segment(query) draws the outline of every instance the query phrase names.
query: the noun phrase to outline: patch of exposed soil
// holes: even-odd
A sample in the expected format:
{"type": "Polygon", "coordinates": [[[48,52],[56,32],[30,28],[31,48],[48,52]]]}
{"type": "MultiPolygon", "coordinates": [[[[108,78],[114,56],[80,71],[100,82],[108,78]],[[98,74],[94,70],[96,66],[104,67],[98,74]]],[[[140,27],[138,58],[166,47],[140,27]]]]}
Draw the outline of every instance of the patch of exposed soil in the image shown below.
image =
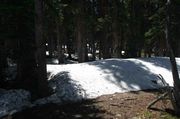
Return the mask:
{"type": "Polygon", "coordinates": [[[156,91],[137,91],[139,92],[119,93],[121,94],[118,93],[110,95],[105,95],[98,98],[92,100],[88,100],[81,102],[69,104],[61,105],[49,104],[39,107],[28,109],[13,115],[11,118],[14,119],[149,119],[159,119],[164,118],[164,113],[168,113],[173,114],[173,110],[170,102],[166,100],[158,102],[157,104],[153,106],[155,108],[152,110],[147,110],[146,108],[149,103],[157,97],[158,92],[156,91]]]}

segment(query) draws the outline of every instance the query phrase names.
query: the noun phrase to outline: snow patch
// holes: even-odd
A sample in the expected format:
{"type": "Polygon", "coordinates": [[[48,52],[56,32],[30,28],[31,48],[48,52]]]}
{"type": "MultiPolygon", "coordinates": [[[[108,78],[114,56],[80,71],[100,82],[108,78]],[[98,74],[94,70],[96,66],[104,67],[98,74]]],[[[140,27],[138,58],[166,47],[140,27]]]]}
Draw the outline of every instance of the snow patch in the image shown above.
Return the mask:
{"type": "Polygon", "coordinates": [[[30,93],[28,91],[22,90],[11,90],[7,91],[5,90],[1,90],[0,93],[0,117],[5,116],[5,115],[14,113],[19,111],[22,110],[22,109],[27,107],[30,106],[30,93]]]}

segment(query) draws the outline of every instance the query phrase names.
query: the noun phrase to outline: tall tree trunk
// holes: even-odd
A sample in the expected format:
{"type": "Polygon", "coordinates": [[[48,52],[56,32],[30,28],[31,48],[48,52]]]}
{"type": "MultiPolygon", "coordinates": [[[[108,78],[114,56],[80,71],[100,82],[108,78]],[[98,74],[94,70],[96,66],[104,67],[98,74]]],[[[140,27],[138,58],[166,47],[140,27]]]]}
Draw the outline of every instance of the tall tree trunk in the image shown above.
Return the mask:
{"type": "Polygon", "coordinates": [[[47,40],[48,46],[47,45],[49,53],[49,57],[52,58],[53,56],[53,36],[51,35],[49,35],[47,40]]]}
{"type": "Polygon", "coordinates": [[[107,59],[111,57],[110,52],[110,43],[106,34],[107,33],[103,31],[101,35],[102,41],[102,55],[103,59],[107,59]]]}
{"type": "Polygon", "coordinates": [[[118,31],[118,1],[116,0],[111,1],[113,2],[113,19],[112,28],[113,32],[112,30],[113,34],[113,38],[114,42],[113,44],[114,48],[113,47],[114,57],[120,58],[121,56],[121,51],[122,47],[121,49],[121,43],[120,36],[119,35],[120,31],[118,31]]]}
{"type": "Polygon", "coordinates": [[[0,88],[4,87],[5,75],[5,68],[7,67],[7,63],[5,53],[5,49],[4,44],[5,46],[4,40],[0,39],[0,88]]]}
{"type": "Polygon", "coordinates": [[[59,64],[63,64],[64,62],[64,53],[62,47],[62,38],[60,38],[60,26],[57,20],[57,26],[56,30],[57,34],[57,44],[58,58],[59,64]]]}
{"type": "Polygon", "coordinates": [[[85,62],[86,57],[85,59],[86,48],[86,44],[84,36],[84,32],[83,27],[84,27],[82,23],[83,22],[80,18],[77,22],[78,22],[77,25],[77,30],[78,28],[77,33],[77,45],[78,55],[78,59],[79,63],[84,62],[85,62]]]}
{"type": "Polygon", "coordinates": [[[172,72],[174,84],[174,96],[176,105],[174,105],[176,113],[179,114],[180,112],[180,81],[177,67],[176,60],[174,54],[174,53],[171,46],[172,46],[170,40],[171,42],[170,29],[171,28],[170,25],[171,21],[170,16],[170,9],[171,1],[169,0],[167,0],[166,6],[167,5],[166,21],[166,43],[169,51],[169,55],[171,64],[172,72]]]}
{"type": "Polygon", "coordinates": [[[36,65],[35,53],[35,49],[34,45],[33,38],[28,37],[23,39],[22,38],[20,39],[19,40],[18,46],[19,52],[17,64],[17,71],[18,71],[16,84],[17,88],[22,88],[27,90],[30,91],[33,99],[37,98],[38,92],[37,94],[38,88],[38,78],[36,69],[37,63],[36,65]]]}
{"type": "Polygon", "coordinates": [[[92,32],[91,41],[92,55],[92,60],[95,61],[96,59],[96,49],[95,42],[95,38],[94,35],[95,37],[94,33],[95,34],[93,30],[92,32]]]}
{"type": "MultiPolygon", "coordinates": [[[[104,60],[105,59],[109,58],[111,57],[110,52],[110,47],[111,43],[109,41],[109,25],[108,23],[104,23],[103,25],[103,29],[101,29],[100,33],[99,31],[100,41],[100,52],[104,60]]],[[[98,3],[99,5],[99,14],[101,18],[105,19],[108,14],[109,16],[109,6],[108,1],[102,0],[97,1],[100,3],[98,3]]]]}
{"type": "Polygon", "coordinates": [[[71,55],[73,48],[72,47],[72,43],[68,38],[66,42],[67,47],[68,59],[70,59],[71,61],[72,57],[71,55]]]}
{"type": "MultiPolygon", "coordinates": [[[[95,36],[96,33],[95,28],[95,24],[93,24],[93,28],[91,30],[91,39],[90,37],[91,41],[92,53],[92,60],[95,61],[96,59],[96,48],[95,41],[98,41],[96,40],[97,38],[95,36]]],[[[92,15],[95,20],[96,18],[96,4],[95,0],[92,0],[92,15]]]]}
{"type": "Polygon", "coordinates": [[[35,14],[36,12],[35,17],[35,41],[37,50],[36,51],[36,61],[38,82],[38,95],[41,97],[47,96],[49,93],[47,78],[46,61],[46,43],[44,39],[43,38],[43,0],[35,0],[35,14]]]}
{"type": "Polygon", "coordinates": [[[117,25],[115,21],[112,25],[114,26],[112,26],[113,30],[113,39],[114,37],[113,41],[114,40],[113,44],[114,48],[113,46],[114,50],[113,48],[114,53],[113,51],[114,54],[114,57],[119,58],[121,57],[121,44],[120,46],[121,42],[120,44],[120,39],[118,35],[117,28],[116,29],[117,25]]]}
{"type": "Polygon", "coordinates": [[[103,39],[101,37],[101,32],[98,32],[97,35],[97,39],[99,39],[98,45],[99,47],[99,60],[101,60],[103,51],[103,45],[102,41],[103,39]]]}
{"type": "Polygon", "coordinates": [[[178,54],[178,57],[180,57],[180,40],[178,40],[178,52],[177,50],[178,54]]]}
{"type": "Polygon", "coordinates": [[[77,24],[77,46],[78,58],[78,62],[85,62],[86,60],[86,54],[87,56],[86,51],[86,47],[88,46],[86,46],[85,31],[84,14],[85,10],[84,5],[84,0],[78,0],[80,1],[76,4],[78,4],[79,12],[77,16],[77,22],[76,20],[77,24]]]}
{"type": "MultiPolygon", "coordinates": [[[[26,24],[32,23],[32,21],[30,21],[24,14],[20,17],[23,17],[23,19],[21,19],[22,24],[19,24],[17,32],[18,31],[23,31],[23,34],[18,34],[18,50],[17,67],[17,76],[16,85],[14,85],[18,88],[22,88],[31,92],[32,98],[34,99],[38,97],[38,76],[36,59],[35,54],[36,49],[35,40],[35,31],[30,30],[28,26],[26,24]]],[[[28,9],[33,9],[34,5],[32,6],[28,6],[25,10],[27,13],[28,9]]],[[[33,26],[33,30],[35,26],[36,25],[33,26]]],[[[33,23],[34,25],[34,20],[33,23]]]]}

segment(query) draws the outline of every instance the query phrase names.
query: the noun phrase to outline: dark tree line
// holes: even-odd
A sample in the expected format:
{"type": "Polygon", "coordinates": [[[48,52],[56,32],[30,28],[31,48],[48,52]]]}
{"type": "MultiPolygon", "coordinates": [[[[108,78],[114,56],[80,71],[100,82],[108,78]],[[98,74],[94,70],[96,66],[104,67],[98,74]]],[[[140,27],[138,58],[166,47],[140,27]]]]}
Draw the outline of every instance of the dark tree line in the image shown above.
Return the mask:
{"type": "MultiPolygon", "coordinates": [[[[138,57],[164,56],[168,56],[168,49],[166,45],[165,28],[166,30],[166,1],[160,0],[75,0],[6,0],[1,0],[0,3],[0,86],[4,88],[3,85],[6,84],[6,70],[9,65],[9,60],[17,65],[17,74],[15,84],[11,87],[19,88],[23,88],[31,91],[35,98],[47,95],[49,91],[47,84],[46,59],[47,57],[51,58],[54,57],[58,59],[60,64],[64,62],[66,59],[77,60],[80,62],[84,62],[92,60],[112,58],[113,57],[119,58],[138,57]],[[48,56],[45,54],[48,50],[48,56]]],[[[172,50],[176,57],[180,56],[180,10],[180,4],[179,0],[172,0],[171,5],[171,25],[170,30],[171,34],[169,43],[171,44],[172,50]]]]}

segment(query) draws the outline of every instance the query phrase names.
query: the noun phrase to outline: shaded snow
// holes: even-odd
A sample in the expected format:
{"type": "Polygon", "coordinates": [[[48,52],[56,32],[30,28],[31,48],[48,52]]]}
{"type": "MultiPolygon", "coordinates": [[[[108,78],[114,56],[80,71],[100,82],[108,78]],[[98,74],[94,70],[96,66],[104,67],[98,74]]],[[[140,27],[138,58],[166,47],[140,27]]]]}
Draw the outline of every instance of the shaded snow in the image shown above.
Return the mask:
{"type": "MultiPolygon", "coordinates": [[[[120,93],[131,91],[135,91],[147,89],[155,89],[161,87],[162,85],[161,81],[157,77],[158,74],[161,74],[169,85],[173,86],[172,73],[171,75],[170,63],[168,58],[141,58],[139,59],[111,59],[103,60],[92,62],[76,64],[60,65],[47,65],[47,69],[49,74],[49,83],[50,87],[54,90],[54,94],[46,98],[40,99],[30,104],[30,96],[28,92],[23,90],[0,91],[0,117],[15,110],[18,110],[30,105],[39,105],[47,103],[56,103],[61,104],[67,101],[76,101],[89,98],[95,98],[102,95],[108,94],[112,94],[117,92],[120,93]]],[[[180,75],[180,58],[177,58],[178,69],[180,75]]]]}
{"type": "Polygon", "coordinates": [[[8,91],[4,90],[0,90],[0,117],[7,115],[9,113],[14,113],[19,111],[22,110],[22,109],[27,107],[30,106],[31,102],[30,104],[30,93],[24,90],[10,90],[8,91]]]}

